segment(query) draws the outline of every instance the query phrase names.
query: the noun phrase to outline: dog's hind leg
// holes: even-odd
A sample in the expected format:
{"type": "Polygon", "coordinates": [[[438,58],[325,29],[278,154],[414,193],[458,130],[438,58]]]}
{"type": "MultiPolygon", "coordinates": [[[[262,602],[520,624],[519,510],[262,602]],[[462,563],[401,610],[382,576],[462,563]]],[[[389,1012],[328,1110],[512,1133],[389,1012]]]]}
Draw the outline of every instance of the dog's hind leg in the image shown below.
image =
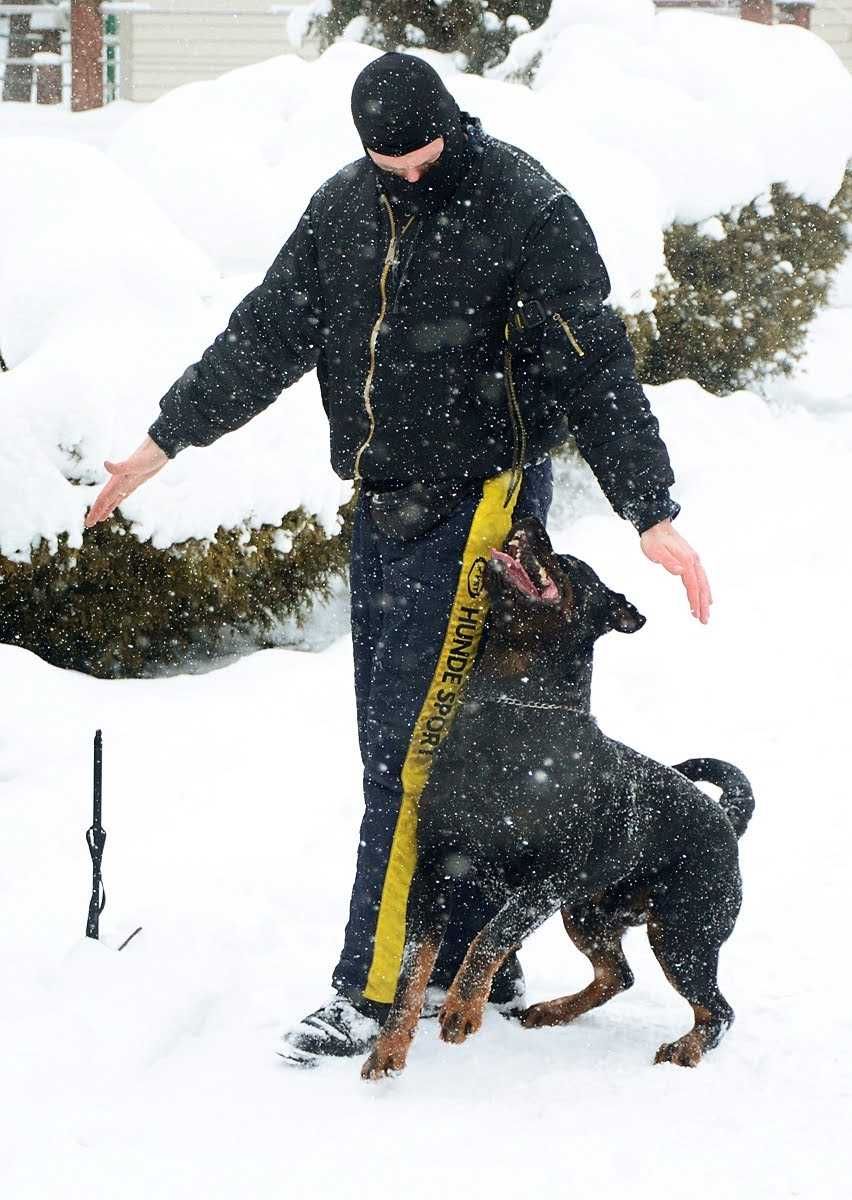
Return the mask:
{"type": "Polygon", "coordinates": [[[361,1075],[363,1079],[377,1079],[403,1070],[416,1029],[430,977],[439,951],[449,914],[441,877],[436,871],[418,867],[413,878],[408,900],[405,943],[400,974],[394,1001],[374,1047],[362,1066],[361,1075]]]}
{"type": "Polygon", "coordinates": [[[694,1026],[686,1035],[671,1043],[663,1043],[655,1057],[655,1063],[669,1062],[688,1067],[696,1066],[706,1051],[716,1046],[733,1021],[734,1012],[720,991],[717,980],[718,958],[720,947],[727,934],[719,938],[712,935],[714,922],[710,913],[693,913],[685,920],[683,914],[662,911],[648,920],[648,935],[652,948],[669,982],[691,1005],[694,1017],[694,1026]]]}
{"type": "Polygon", "coordinates": [[[594,980],[580,992],[533,1005],[524,1012],[520,1021],[527,1029],[567,1024],[594,1008],[600,1006],[632,986],[634,978],[623,952],[621,941],[627,926],[610,921],[595,905],[576,909],[562,908],[562,916],[566,931],[576,946],[589,959],[594,971],[594,980]]]}

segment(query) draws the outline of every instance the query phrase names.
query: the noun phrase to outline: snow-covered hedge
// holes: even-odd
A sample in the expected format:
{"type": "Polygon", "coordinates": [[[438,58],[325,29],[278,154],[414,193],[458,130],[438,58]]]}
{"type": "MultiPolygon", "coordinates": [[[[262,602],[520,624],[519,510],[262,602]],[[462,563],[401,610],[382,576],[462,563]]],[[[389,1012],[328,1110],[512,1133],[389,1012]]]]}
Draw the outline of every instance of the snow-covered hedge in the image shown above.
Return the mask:
{"type": "Polygon", "coordinates": [[[827,209],[790,194],[783,186],[774,184],[770,196],[696,225],[675,224],[664,234],[668,273],[655,290],[656,306],[653,313],[627,319],[642,381],[656,384],[689,377],[717,395],[754,386],[765,380],[789,374],[804,353],[807,331],[815,315],[825,306],[834,274],[848,251],[852,226],[852,173],[847,173],[843,186],[827,209]]]}
{"type": "Polygon", "coordinates": [[[133,535],[130,523],[117,517],[87,533],[84,549],[71,549],[65,536],[53,553],[43,541],[27,562],[0,561],[0,641],[24,646],[55,665],[82,670],[100,677],[139,676],[156,666],[180,665],[190,658],[197,662],[231,647],[234,635],[262,645],[266,632],[277,634],[283,617],[302,615],[308,598],[327,596],[331,580],[344,569],[348,552],[345,531],[331,537],[301,509],[277,523],[256,529],[220,529],[211,541],[193,539],[161,550],[133,535]]]}
{"type": "MultiPolygon", "coordinates": [[[[289,55],[176,90],[150,106],[126,106],[121,127],[97,149],[84,117],[67,117],[63,138],[12,137],[14,106],[0,106],[4,178],[15,183],[0,190],[0,350],[11,370],[0,376],[0,573],[18,589],[0,636],[44,648],[72,610],[75,624],[116,636],[92,615],[120,591],[127,613],[157,615],[148,651],[154,659],[170,645],[172,548],[178,546],[198,585],[187,636],[205,637],[234,614],[249,622],[263,619],[263,581],[272,561],[250,547],[304,522],[319,556],[310,566],[294,541],[286,604],[303,604],[338,552],[319,539],[335,536],[348,490],[330,473],[324,417],[313,377],[305,379],[251,424],[203,451],[189,450],[123,504],[116,526],[83,535],[83,515],[104,478],[103,458],[122,458],[140,442],[162,393],[223,326],[231,307],[258,281],[319,183],[362,151],[349,116],[351,81],[376,51],[342,41],[311,64],[289,55]],[[240,545],[259,569],[255,605],[220,606],[240,545]],[[163,571],[143,570],[127,539],[134,539],[163,571]],[[31,559],[47,574],[21,584],[31,559]]],[[[852,82],[832,50],[806,31],[679,12],[656,14],[649,0],[558,0],[542,28],[517,38],[505,65],[486,79],[458,72],[450,60],[427,52],[465,109],[481,116],[488,131],[528,149],[570,188],[592,221],[613,282],[612,302],[647,336],[642,350],[654,378],[667,377],[658,360],[685,307],[720,322],[711,342],[675,363],[700,377],[698,358],[719,359],[748,334],[721,320],[732,284],[705,269],[738,246],[755,263],[749,245],[785,217],[782,187],[796,205],[802,252],[768,253],[748,285],[756,296],[774,291],[805,315],[820,299],[818,277],[839,245],[829,209],[852,151],[852,82]],[[648,343],[649,316],[658,305],[662,340],[648,343]],[[815,226],[828,236],[816,259],[810,248],[815,226]],[[702,287],[689,275],[698,253],[702,287]]],[[[134,663],[93,633],[80,663],[134,663]]],[[[137,655],[149,634],[138,623],[121,636],[137,655]]],[[[764,341],[773,363],[797,331],[764,341]]]]}
{"type": "Polygon", "coordinates": [[[303,610],[346,561],[338,511],[350,494],[327,466],[326,426],[312,381],[303,381],[249,426],[205,451],[189,450],[121,506],[121,517],[83,535],[83,517],[104,477],[102,461],[126,455],[138,444],[155,414],[157,399],[222,326],[234,302],[253,285],[253,277],[222,278],[219,266],[108,155],[77,142],[46,138],[6,138],[2,145],[3,162],[20,190],[0,189],[0,223],[18,236],[0,241],[0,348],[10,369],[0,380],[0,640],[24,645],[57,664],[103,674],[137,674],[148,664],[177,662],[189,648],[215,650],[225,628],[257,628],[303,610]]]}
{"type": "Polygon", "coordinates": [[[317,46],[324,51],[339,37],[363,43],[384,50],[411,50],[425,47],[449,54],[460,69],[478,73],[502,61],[515,38],[543,22],[548,15],[548,0],[434,0],[310,0],[294,9],[288,20],[288,38],[294,46],[317,46]]]}

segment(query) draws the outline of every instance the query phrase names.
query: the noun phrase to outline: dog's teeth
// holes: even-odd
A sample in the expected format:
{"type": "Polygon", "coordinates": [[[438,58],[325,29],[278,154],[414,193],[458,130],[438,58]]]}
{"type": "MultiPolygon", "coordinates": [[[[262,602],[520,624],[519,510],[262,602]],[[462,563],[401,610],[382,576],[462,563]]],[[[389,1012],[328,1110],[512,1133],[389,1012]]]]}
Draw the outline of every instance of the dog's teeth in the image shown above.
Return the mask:
{"type": "Polygon", "coordinates": [[[507,551],[516,561],[520,561],[520,556],[523,544],[523,540],[519,535],[509,541],[507,545],[507,551]]]}

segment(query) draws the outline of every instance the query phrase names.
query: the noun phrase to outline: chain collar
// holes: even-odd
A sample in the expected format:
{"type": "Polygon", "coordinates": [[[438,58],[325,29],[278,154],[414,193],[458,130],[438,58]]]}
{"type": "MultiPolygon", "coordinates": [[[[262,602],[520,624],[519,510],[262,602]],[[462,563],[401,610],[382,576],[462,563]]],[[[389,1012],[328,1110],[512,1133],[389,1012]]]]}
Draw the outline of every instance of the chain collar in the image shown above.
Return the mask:
{"type": "Polygon", "coordinates": [[[482,698],[487,702],[499,703],[517,707],[541,710],[563,710],[588,715],[585,710],[573,705],[548,702],[528,701],[502,695],[497,697],[482,698]]]}

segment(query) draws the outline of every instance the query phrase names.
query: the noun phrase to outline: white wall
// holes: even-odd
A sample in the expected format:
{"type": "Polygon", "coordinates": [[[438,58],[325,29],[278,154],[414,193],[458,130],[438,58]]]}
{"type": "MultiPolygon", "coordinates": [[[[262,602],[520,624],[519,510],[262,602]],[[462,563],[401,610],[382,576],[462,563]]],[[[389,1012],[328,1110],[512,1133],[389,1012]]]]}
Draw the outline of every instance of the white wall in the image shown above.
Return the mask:
{"type": "Polygon", "coordinates": [[[811,17],[811,28],[832,45],[846,65],[852,71],[852,0],[817,0],[811,17]]]}
{"type": "Polygon", "coordinates": [[[169,10],[165,13],[135,14],[122,13],[120,17],[122,98],[140,101],[153,100],[170,89],[186,82],[211,79],[237,67],[254,63],[292,50],[286,35],[287,14],[270,15],[269,9],[276,0],[149,0],[152,8],[169,10]]]}

